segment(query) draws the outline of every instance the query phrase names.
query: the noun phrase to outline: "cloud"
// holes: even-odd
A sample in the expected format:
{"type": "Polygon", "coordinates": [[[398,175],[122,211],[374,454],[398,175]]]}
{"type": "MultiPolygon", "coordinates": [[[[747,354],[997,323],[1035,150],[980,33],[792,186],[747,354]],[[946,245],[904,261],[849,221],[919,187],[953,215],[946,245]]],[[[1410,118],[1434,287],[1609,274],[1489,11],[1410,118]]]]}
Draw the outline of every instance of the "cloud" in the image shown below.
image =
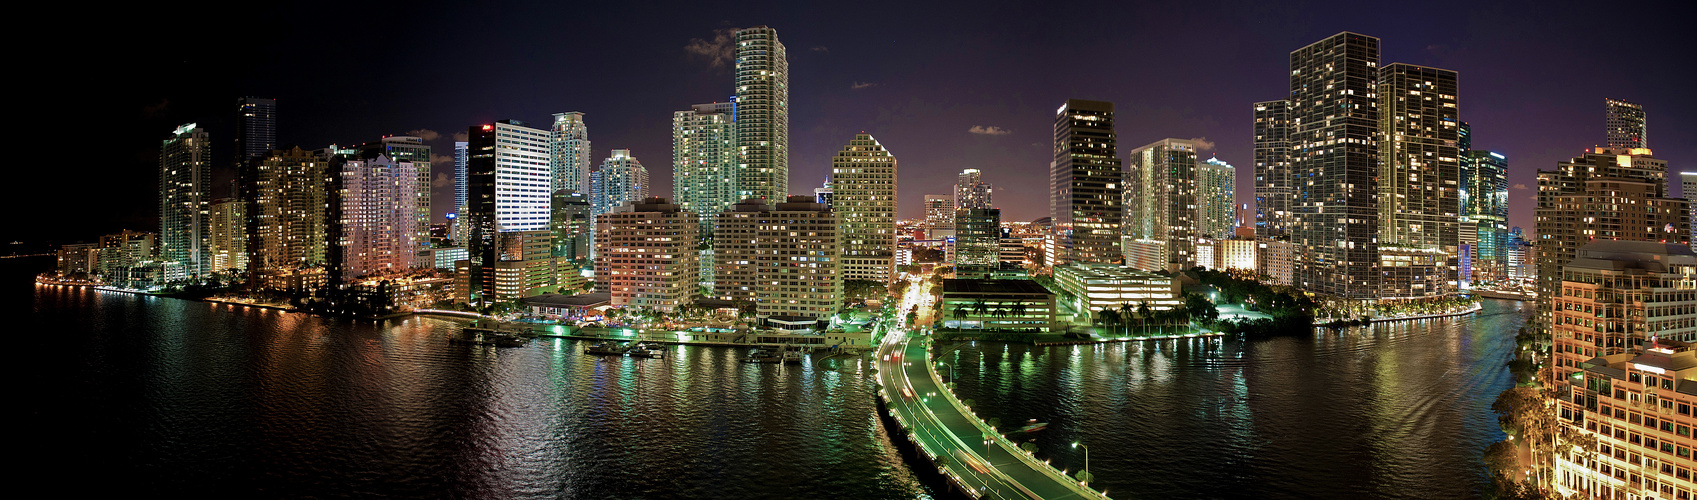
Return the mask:
{"type": "Polygon", "coordinates": [[[459,142],[467,142],[469,139],[468,133],[463,131],[458,131],[453,134],[454,141],[459,142]]]}
{"type": "Polygon", "coordinates": [[[813,46],[810,50],[817,52],[828,52],[828,47],[824,46],[813,46]]]}
{"type": "Polygon", "coordinates": [[[406,135],[416,136],[421,138],[426,141],[435,141],[440,137],[440,133],[429,129],[417,129],[406,132],[406,135]]]}
{"type": "Polygon", "coordinates": [[[870,82],[860,82],[852,82],[851,86],[851,90],[858,90],[870,87],[877,86],[878,84],[870,82]]]}
{"type": "Polygon", "coordinates": [[[168,110],[171,102],[167,99],[162,98],[158,104],[145,106],[142,109],[142,115],[147,118],[152,118],[168,110]]]}
{"type": "MultiPolygon", "coordinates": [[[[452,167],[453,163],[453,158],[448,155],[433,154],[431,156],[431,160],[433,168],[437,168],[439,165],[452,167]]],[[[440,171],[447,171],[445,169],[440,171]]]]}
{"type": "Polygon", "coordinates": [[[431,185],[436,188],[448,187],[453,185],[453,177],[446,172],[436,172],[431,185]]]}
{"type": "Polygon", "coordinates": [[[706,61],[710,69],[721,70],[733,63],[736,28],[723,28],[714,30],[712,40],[692,38],[683,49],[692,57],[706,61]]]}
{"type": "Polygon", "coordinates": [[[1210,141],[1205,137],[1190,138],[1190,141],[1194,143],[1197,151],[1206,151],[1214,149],[1216,145],[1214,141],[1210,141]]]}
{"type": "Polygon", "coordinates": [[[1512,189],[1519,190],[1527,190],[1530,188],[1526,184],[1519,183],[1512,185],[1512,189]]]}
{"type": "Polygon", "coordinates": [[[975,125],[969,129],[969,132],[973,134],[988,135],[1007,135],[1012,133],[1011,130],[1005,129],[995,126],[984,127],[986,126],[975,125]]]}

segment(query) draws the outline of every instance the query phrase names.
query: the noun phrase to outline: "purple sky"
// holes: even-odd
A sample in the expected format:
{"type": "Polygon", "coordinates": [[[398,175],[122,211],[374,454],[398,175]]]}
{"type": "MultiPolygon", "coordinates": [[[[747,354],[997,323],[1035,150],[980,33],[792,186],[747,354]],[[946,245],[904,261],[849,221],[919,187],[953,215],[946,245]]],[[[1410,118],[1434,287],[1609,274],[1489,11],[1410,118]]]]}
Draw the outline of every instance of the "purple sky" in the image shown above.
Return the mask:
{"type": "MultiPolygon", "coordinates": [[[[420,130],[435,131],[437,155],[449,155],[453,133],[504,117],[543,123],[558,111],[586,111],[595,158],[627,147],[651,171],[655,193],[670,193],[670,113],[696,103],[723,100],[732,93],[731,76],[713,55],[723,29],[763,24],[773,26],[789,50],[791,74],[791,192],[810,193],[828,174],[830,156],[860,131],[870,132],[899,158],[900,214],[917,217],[925,193],[946,193],[961,168],[981,168],[1007,221],[1045,217],[1053,112],[1067,97],[1114,101],[1121,152],[1167,137],[1207,139],[1213,155],[1238,167],[1239,204],[1252,200],[1251,103],[1286,96],[1289,51],[1344,30],[1380,37],[1383,61],[1435,66],[1460,72],[1461,117],[1473,126],[1475,148],[1499,151],[1511,160],[1510,184],[1535,187],[1534,174],[1603,141],[1603,98],[1634,100],[1648,109],[1651,147],[1676,170],[1697,168],[1697,99],[1690,90],[1697,39],[1679,21],[1689,14],[1635,4],[1630,19],[1598,15],[1600,7],[1554,2],[1430,2],[1392,5],[1369,2],[1188,2],[1112,6],[1107,2],[1036,5],[985,3],[927,7],[908,2],[805,6],[789,3],[708,6],[697,2],[627,7],[621,2],[524,6],[480,3],[242,7],[218,3],[194,16],[143,6],[90,24],[112,40],[97,53],[33,55],[52,74],[41,114],[79,116],[78,133],[50,138],[75,169],[27,167],[24,181],[74,186],[95,202],[74,203],[55,190],[26,190],[24,201],[67,208],[7,225],[6,240],[84,240],[122,228],[156,230],[157,146],[177,124],[197,121],[214,133],[220,159],[229,155],[233,101],[242,94],[279,99],[281,143],[316,148],[420,130]],[[109,86],[109,91],[60,95],[85,83],[109,86]]],[[[1531,229],[1532,188],[1511,190],[1511,224],[1531,229]]],[[[437,188],[438,217],[450,203],[451,187],[437,188]]]]}

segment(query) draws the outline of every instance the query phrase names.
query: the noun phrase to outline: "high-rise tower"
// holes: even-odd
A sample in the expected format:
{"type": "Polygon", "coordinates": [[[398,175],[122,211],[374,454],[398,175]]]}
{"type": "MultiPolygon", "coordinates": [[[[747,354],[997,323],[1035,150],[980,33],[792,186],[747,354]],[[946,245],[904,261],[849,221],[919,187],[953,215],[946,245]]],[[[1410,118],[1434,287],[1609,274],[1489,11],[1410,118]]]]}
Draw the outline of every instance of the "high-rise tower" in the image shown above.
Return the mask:
{"type": "Polygon", "coordinates": [[[176,128],[170,137],[163,141],[160,159],[159,249],[161,260],[180,263],[190,276],[205,276],[220,269],[213,269],[209,253],[211,191],[211,146],[208,132],[192,123],[176,128]]]}
{"type": "Polygon", "coordinates": [[[893,273],[896,235],[895,222],[897,210],[897,159],[870,135],[861,133],[832,158],[832,193],[828,206],[838,214],[841,222],[843,279],[888,281],[893,273]]]}
{"type": "Polygon", "coordinates": [[[1621,100],[1611,99],[1605,99],[1606,113],[1606,135],[1608,148],[1649,148],[1647,136],[1646,114],[1641,105],[1621,100]]]}
{"type": "Polygon", "coordinates": [[[690,110],[673,112],[673,190],[677,204],[684,210],[698,214],[701,219],[701,237],[711,240],[711,228],[718,215],[739,201],[734,179],[738,161],[734,118],[736,110],[734,103],[695,104],[690,110]]]}
{"type": "Polygon", "coordinates": [[[276,100],[252,97],[243,97],[238,99],[237,121],[234,153],[236,154],[235,162],[238,168],[247,165],[256,159],[264,157],[278,147],[276,125],[276,100]]]}
{"type": "Polygon", "coordinates": [[[467,251],[474,263],[488,264],[496,261],[497,233],[524,231],[549,231],[551,204],[549,156],[549,131],[533,128],[518,120],[501,120],[496,123],[469,127],[468,188],[467,214],[460,214],[461,224],[468,225],[467,251]]]}
{"type": "Polygon", "coordinates": [[[789,72],[786,49],[778,39],[775,29],[763,26],[737,30],[735,38],[735,91],[736,99],[735,134],[739,163],[735,177],[737,199],[761,198],[775,204],[784,201],[788,192],[789,126],[789,72]]]}
{"type": "Polygon", "coordinates": [[[591,148],[583,112],[555,113],[549,143],[549,164],[552,175],[550,192],[565,190],[571,192],[586,193],[588,189],[588,181],[591,168],[591,148]]]}
{"type": "Polygon", "coordinates": [[[1456,291],[1460,203],[1459,120],[1457,94],[1458,76],[1454,71],[1397,63],[1382,67],[1378,73],[1379,120],[1378,239],[1382,283],[1379,297],[1418,297],[1444,295],[1456,291]]]}
{"type": "Polygon", "coordinates": [[[1117,151],[1113,122],[1114,106],[1109,102],[1070,99],[1058,109],[1055,123],[1054,158],[1051,168],[1050,216],[1053,222],[1055,258],[1049,265],[1056,266],[1067,262],[1106,263],[1120,259],[1120,240],[1124,179],[1117,151]]]}
{"type": "Polygon", "coordinates": [[[1288,138],[1290,133],[1289,100],[1254,103],[1255,213],[1256,236],[1263,237],[1287,234],[1291,229],[1292,203],[1295,189],[1291,181],[1288,138]]]}
{"type": "Polygon", "coordinates": [[[629,150],[615,149],[612,153],[592,175],[590,201],[592,215],[596,217],[613,212],[620,206],[643,201],[649,195],[649,176],[647,171],[635,157],[631,156],[629,150]]]}
{"type": "Polygon", "coordinates": [[[1293,276],[1297,286],[1308,291],[1350,298],[1374,297],[1379,291],[1377,232],[1379,228],[1377,192],[1379,113],[1377,99],[1379,39],[1346,31],[1294,51],[1290,55],[1289,134],[1287,139],[1293,184],[1292,241],[1299,249],[1293,276]]]}
{"type": "Polygon", "coordinates": [[[1168,138],[1134,149],[1128,153],[1130,160],[1126,164],[1126,177],[1123,187],[1122,250],[1128,263],[1139,269],[1152,271],[1165,270],[1168,263],[1177,263],[1183,268],[1197,266],[1195,244],[1198,237],[1196,163],[1195,144],[1190,140],[1168,138]]]}
{"type": "Polygon", "coordinates": [[[1562,293],[1562,268],[1577,257],[1578,249],[1593,241],[1610,240],[1689,244],[1689,205],[1685,200],[1672,197],[1666,190],[1667,162],[1653,157],[1648,150],[1627,148],[1597,148],[1571,160],[1558,163],[1556,169],[1537,171],[1536,250],[1538,312],[1548,318],[1551,303],[1562,293]]]}
{"type": "Polygon", "coordinates": [[[432,219],[432,149],[421,137],[411,136],[389,136],[375,141],[358,146],[360,160],[374,160],[380,157],[386,157],[394,163],[408,163],[415,174],[415,182],[410,186],[416,200],[408,206],[415,207],[415,221],[412,225],[416,233],[414,240],[421,246],[427,246],[430,240],[429,229],[432,219]]]}
{"type": "Polygon", "coordinates": [[[992,186],[982,181],[982,172],[978,169],[965,169],[958,175],[955,187],[955,209],[984,209],[993,207],[992,194],[992,186]]]}

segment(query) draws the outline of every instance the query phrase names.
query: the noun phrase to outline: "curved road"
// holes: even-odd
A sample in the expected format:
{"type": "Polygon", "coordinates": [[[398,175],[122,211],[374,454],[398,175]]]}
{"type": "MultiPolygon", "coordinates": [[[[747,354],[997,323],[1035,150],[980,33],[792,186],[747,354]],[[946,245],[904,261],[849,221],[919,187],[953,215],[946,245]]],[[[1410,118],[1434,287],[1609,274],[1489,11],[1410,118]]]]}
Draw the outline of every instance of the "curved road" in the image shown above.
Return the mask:
{"type": "MultiPolygon", "coordinates": [[[[904,327],[887,333],[878,351],[878,377],[886,407],[908,432],[909,437],[923,453],[930,457],[957,486],[967,489],[968,495],[998,499],[1077,499],[1106,497],[1085,488],[1015,448],[1013,444],[984,428],[945,394],[934,375],[926,350],[928,338],[906,336],[904,327]]],[[[928,307],[929,295],[910,292],[903,304],[928,307]]]]}

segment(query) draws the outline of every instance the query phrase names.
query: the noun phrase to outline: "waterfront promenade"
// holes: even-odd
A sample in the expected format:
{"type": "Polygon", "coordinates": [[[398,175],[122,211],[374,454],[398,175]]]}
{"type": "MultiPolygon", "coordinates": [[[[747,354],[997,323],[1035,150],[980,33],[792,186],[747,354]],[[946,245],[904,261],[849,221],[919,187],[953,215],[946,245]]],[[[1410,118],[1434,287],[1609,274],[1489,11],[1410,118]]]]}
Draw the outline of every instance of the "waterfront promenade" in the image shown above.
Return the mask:
{"type": "Polygon", "coordinates": [[[1020,450],[1005,439],[988,429],[947,393],[938,381],[927,352],[928,339],[892,332],[880,346],[877,376],[887,411],[901,424],[916,448],[933,462],[954,486],[970,496],[1000,499],[1032,498],[1057,499],[1107,498],[1087,489],[1020,450]]]}

